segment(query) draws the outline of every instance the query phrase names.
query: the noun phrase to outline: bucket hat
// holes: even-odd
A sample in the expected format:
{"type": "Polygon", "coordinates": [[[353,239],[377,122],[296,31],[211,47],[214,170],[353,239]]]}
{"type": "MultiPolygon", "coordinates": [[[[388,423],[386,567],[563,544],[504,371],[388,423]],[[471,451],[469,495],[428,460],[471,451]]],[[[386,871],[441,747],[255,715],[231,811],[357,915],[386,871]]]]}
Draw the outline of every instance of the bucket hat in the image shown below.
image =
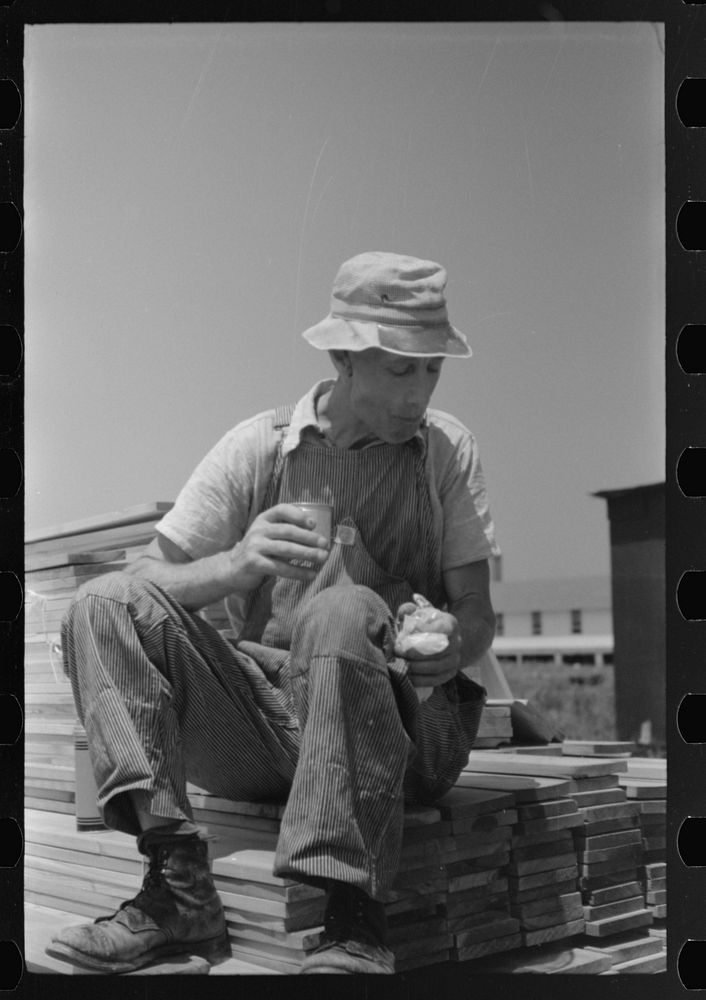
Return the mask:
{"type": "Polygon", "coordinates": [[[359,254],[342,264],[334,280],[329,314],[320,322],[304,331],[302,335],[316,349],[360,351],[375,347],[396,354],[420,356],[470,357],[472,353],[465,335],[449,323],[444,292],[448,276],[445,269],[437,263],[405,255],[375,251],[359,254]]]}

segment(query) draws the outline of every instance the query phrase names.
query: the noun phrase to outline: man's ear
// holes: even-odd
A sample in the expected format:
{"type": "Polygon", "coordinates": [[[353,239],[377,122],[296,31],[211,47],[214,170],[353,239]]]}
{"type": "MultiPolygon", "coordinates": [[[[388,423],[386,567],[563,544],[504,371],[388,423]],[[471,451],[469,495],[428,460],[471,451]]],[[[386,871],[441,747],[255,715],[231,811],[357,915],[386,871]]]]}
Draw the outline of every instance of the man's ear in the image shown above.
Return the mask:
{"type": "Polygon", "coordinates": [[[352,373],[352,366],[348,351],[342,350],[330,350],[329,353],[330,357],[335,368],[336,368],[340,375],[347,377],[352,373]]]}

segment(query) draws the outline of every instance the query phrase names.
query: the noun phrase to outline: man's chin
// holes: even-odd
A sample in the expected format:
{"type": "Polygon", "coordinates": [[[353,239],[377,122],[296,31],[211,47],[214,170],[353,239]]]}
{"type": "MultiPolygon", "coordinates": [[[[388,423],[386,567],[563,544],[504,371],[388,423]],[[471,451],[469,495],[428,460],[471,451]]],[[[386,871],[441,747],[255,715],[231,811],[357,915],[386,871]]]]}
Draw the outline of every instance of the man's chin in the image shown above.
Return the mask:
{"type": "Polygon", "coordinates": [[[413,425],[401,426],[391,429],[384,438],[388,443],[395,444],[402,444],[414,438],[419,428],[419,423],[413,425]]]}

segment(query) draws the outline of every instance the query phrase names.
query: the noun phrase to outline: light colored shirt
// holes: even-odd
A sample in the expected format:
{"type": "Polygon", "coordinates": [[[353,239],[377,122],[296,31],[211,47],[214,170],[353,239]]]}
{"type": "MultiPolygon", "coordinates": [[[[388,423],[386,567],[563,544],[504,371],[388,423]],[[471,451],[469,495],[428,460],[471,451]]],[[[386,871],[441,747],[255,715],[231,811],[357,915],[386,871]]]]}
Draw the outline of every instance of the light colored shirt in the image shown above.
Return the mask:
{"type": "MultiPolygon", "coordinates": [[[[156,529],[194,559],[230,549],[239,542],[260,510],[273,469],[276,451],[282,432],[274,427],[275,410],[268,410],[238,424],[224,435],[198,465],[178,496],[174,506],[157,524],[156,529]]],[[[485,482],[475,439],[469,430],[452,415],[429,408],[416,437],[425,454],[425,468],[434,523],[441,539],[441,559],[442,571],[488,558],[499,553],[487,499],[485,482]]],[[[331,379],[316,384],[297,404],[282,440],[283,455],[290,454],[305,438],[327,445],[316,416],[316,400],[334,384],[331,379]]],[[[229,601],[231,613],[236,613],[235,602],[229,601]]],[[[375,447],[378,442],[372,441],[364,447],[375,447]]]]}

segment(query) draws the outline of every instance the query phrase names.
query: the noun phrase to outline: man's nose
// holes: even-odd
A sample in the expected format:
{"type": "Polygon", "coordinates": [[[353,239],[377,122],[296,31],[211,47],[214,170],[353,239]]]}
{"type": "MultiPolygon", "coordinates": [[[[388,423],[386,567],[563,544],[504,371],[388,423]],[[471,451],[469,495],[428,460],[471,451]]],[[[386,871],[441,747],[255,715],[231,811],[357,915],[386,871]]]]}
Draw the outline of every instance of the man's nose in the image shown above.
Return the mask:
{"type": "Polygon", "coordinates": [[[416,389],[409,389],[405,396],[405,406],[408,412],[416,416],[420,416],[426,409],[429,399],[429,394],[427,390],[420,387],[416,389]]]}

